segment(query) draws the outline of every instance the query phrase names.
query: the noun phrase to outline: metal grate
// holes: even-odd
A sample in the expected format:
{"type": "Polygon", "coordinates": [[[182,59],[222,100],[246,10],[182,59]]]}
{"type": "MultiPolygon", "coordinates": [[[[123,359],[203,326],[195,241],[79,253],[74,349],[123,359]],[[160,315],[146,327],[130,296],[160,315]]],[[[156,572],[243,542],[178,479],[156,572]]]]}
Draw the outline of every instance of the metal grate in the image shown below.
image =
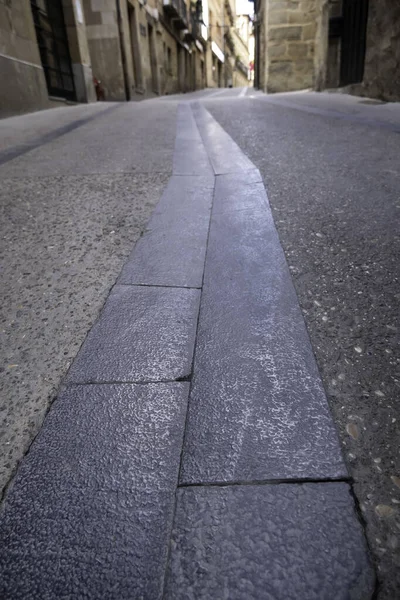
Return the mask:
{"type": "Polygon", "coordinates": [[[364,67],[366,44],[366,35],[368,15],[368,0],[343,0],[342,26],[341,37],[341,63],[340,84],[344,86],[349,84],[361,82],[364,74],[364,67]]]}
{"type": "Polygon", "coordinates": [[[44,71],[49,94],[71,100],[75,100],[76,96],[67,37],[61,0],[31,0],[32,12],[41,59],[42,64],[44,71]]]}

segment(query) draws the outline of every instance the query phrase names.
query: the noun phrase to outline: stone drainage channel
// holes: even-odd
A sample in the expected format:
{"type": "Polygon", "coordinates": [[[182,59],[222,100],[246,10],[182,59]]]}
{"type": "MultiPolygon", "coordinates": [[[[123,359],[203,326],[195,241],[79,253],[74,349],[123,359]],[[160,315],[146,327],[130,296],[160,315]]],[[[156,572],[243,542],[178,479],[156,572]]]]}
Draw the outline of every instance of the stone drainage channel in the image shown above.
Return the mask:
{"type": "Polygon", "coordinates": [[[1,519],[1,598],[116,598],[299,599],[366,600],[374,594],[374,575],[328,405],[259,171],[201,105],[180,104],[173,174],[145,232],[122,271],[99,318],[88,335],[41,430],[8,490],[1,519]]]}

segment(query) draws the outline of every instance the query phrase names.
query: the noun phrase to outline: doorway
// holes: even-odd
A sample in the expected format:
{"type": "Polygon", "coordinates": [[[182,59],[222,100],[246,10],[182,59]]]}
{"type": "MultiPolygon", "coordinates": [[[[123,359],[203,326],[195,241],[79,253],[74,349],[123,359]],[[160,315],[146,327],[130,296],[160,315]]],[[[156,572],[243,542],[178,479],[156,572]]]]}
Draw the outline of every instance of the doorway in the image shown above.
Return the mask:
{"type": "Polygon", "coordinates": [[[343,0],[341,47],[340,85],[343,86],[363,81],[366,44],[366,37],[368,14],[368,0],[343,0]]]}
{"type": "Polygon", "coordinates": [[[64,19],[63,9],[61,0],[31,0],[31,6],[36,34],[42,65],[44,72],[49,95],[64,98],[68,100],[76,100],[76,96],[66,29],[64,19]]]}

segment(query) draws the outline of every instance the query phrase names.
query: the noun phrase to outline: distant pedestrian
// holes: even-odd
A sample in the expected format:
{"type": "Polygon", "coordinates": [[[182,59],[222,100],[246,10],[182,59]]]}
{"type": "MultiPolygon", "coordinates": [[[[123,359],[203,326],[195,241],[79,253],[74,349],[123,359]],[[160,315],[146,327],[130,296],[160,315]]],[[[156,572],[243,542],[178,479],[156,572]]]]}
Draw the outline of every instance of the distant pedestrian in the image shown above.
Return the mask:
{"type": "Polygon", "coordinates": [[[101,81],[94,77],[93,80],[93,81],[95,88],[97,101],[103,101],[105,100],[105,96],[104,89],[101,84],[101,81]]]}

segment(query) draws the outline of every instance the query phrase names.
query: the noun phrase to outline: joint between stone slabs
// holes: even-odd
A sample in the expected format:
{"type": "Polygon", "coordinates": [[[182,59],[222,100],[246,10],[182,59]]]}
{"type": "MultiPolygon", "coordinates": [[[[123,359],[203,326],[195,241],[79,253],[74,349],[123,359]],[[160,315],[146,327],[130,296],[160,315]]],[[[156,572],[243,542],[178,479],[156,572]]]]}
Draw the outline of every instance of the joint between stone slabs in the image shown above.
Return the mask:
{"type": "Polygon", "coordinates": [[[202,288],[203,287],[185,286],[169,285],[155,284],[133,283],[117,283],[114,285],[117,285],[123,287],[141,287],[158,288],[169,289],[167,288],[176,289],[201,290],[202,288]]]}
{"type": "Polygon", "coordinates": [[[367,522],[362,511],[359,501],[354,490],[354,481],[352,478],[349,488],[349,492],[354,504],[353,504],[355,513],[364,533],[364,540],[367,548],[368,556],[371,565],[374,572],[375,579],[374,588],[372,595],[370,600],[378,600],[379,596],[380,588],[380,583],[378,573],[378,568],[375,557],[370,544],[368,536],[366,534],[367,526],[367,522]]]}
{"type": "Polygon", "coordinates": [[[9,478],[6,482],[0,495],[0,511],[2,510],[3,504],[6,500],[8,493],[12,491],[13,485],[16,477],[18,473],[19,468],[21,464],[26,458],[30,454],[31,449],[40,433],[46,418],[51,410],[60,393],[61,393],[64,386],[61,384],[53,393],[51,397],[48,405],[44,413],[43,421],[41,426],[34,436],[30,441],[25,450],[20,458],[17,462],[9,478]]]}
{"type": "Polygon", "coordinates": [[[83,382],[73,382],[65,384],[64,388],[71,388],[87,386],[94,386],[117,385],[151,385],[164,384],[175,383],[190,382],[192,379],[192,371],[189,374],[172,379],[146,380],[106,380],[83,382]]]}
{"type": "MultiPolygon", "coordinates": [[[[223,215],[227,213],[232,214],[232,213],[245,212],[249,212],[253,214],[258,210],[251,207],[247,207],[243,208],[233,209],[230,206],[229,208],[217,210],[212,214],[217,215],[223,215]]],[[[265,212],[264,207],[261,208],[263,209],[258,209],[259,212],[265,212]]]]}
{"type": "MultiPolygon", "coordinates": [[[[211,178],[216,176],[216,174],[209,175],[205,175],[201,173],[190,174],[186,173],[173,173],[170,178],[190,178],[199,179],[209,177],[211,180],[211,178]]],[[[212,190],[214,186],[208,185],[207,185],[203,187],[206,189],[212,190]]]]}
{"type": "MultiPolygon", "coordinates": [[[[209,222],[208,227],[206,243],[206,249],[204,259],[204,263],[202,281],[197,319],[195,338],[193,351],[190,381],[187,402],[182,444],[179,463],[179,467],[173,512],[173,516],[171,530],[171,534],[168,546],[167,556],[164,573],[162,598],[164,598],[166,589],[168,568],[169,567],[172,548],[171,546],[172,540],[172,533],[173,523],[175,518],[178,501],[179,482],[182,470],[185,442],[189,412],[189,406],[192,387],[192,377],[194,369],[198,332],[201,312],[201,304],[203,292],[205,270],[211,226],[211,220],[215,197],[216,183],[215,176],[214,178],[214,182],[209,222]]],[[[209,157],[207,149],[205,150],[209,159],[209,157]]],[[[210,158],[209,161],[211,163],[210,158]]]]}
{"type": "MultiPolygon", "coordinates": [[[[250,185],[253,185],[257,183],[263,183],[263,180],[260,174],[260,180],[247,182],[245,179],[247,174],[253,170],[253,171],[257,169],[258,171],[257,167],[254,167],[254,169],[250,169],[240,172],[240,175],[243,176],[244,180],[242,183],[250,185]]],[[[223,177],[230,175],[238,176],[239,175],[238,171],[229,171],[221,173],[216,173],[215,176],[216,178],[223,177]]]]}
{"type": "Polygon", "coordinates": [[[277,479],[255,480],[217,481],[219,482],[196,482],[192,483],[190,482],[178,484],[178,489],[206,487],[231,487],[254,486],[283,485],[292,484],[296,485],[315,484],[340,483],[346,483],[351,487],[353,483],[353,479],[350,477],[340,477],[336,478],[287,478],[277,479]]]}

